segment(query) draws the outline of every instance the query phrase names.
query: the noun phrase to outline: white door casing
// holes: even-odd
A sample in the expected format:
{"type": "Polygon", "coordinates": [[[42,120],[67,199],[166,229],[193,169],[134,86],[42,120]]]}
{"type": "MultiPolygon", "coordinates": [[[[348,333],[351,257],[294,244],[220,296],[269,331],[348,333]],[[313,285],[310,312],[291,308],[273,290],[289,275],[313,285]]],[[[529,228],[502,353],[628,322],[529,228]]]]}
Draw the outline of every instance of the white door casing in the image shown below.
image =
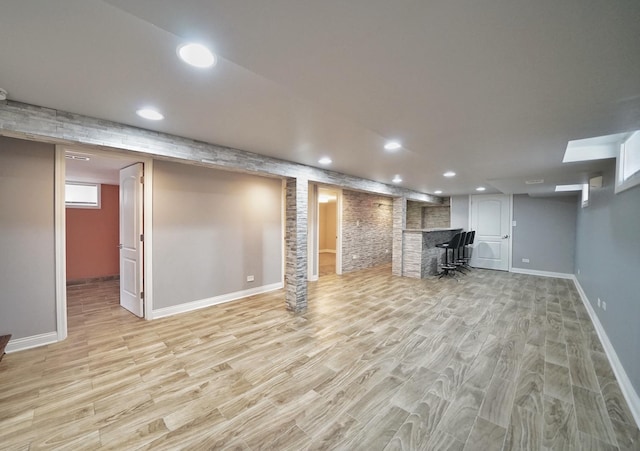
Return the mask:
{"type": "Polygon", "coordinates": [[[308,221],[307,225],[308,229],[307,262],[308,281],[317,281],[319,277],[319,255],[318,251],[319,239],[319,220],[318,185],[310,182],[308,192],[308,221]]]}
{"type": "Polygon", "coordinates": [[[144,317],[143,292],[144,288],[143,275],[143,163],[136,163],[120,170],[120,305],[139,317],[144,317]]]}
{"type": "Polygon", "coordinates": [[[510,197],[506,195],[471,195],[471,229],[476,231],[472,253],[471,266],[481,268],[509,271],[510,242],[510,197]]]}

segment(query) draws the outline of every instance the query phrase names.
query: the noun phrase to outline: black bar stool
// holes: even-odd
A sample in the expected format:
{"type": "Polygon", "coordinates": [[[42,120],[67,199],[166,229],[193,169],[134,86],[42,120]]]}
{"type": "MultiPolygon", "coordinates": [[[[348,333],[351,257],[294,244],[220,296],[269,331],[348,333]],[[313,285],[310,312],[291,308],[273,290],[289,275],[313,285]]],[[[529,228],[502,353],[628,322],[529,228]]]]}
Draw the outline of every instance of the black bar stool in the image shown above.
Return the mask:
{"type": "Polygon", "coordinates": [[[467,240],[470,235],[470,232],[460,231],[461,237],[459,243],[457,247],[453,252],[454,256],[453,262],[456,266],[456,269],[460,271],[460,272],[468,270],[465,264],[464,259],[464,251],[467,240]]]}
{"type": "Polygon", "coordinates": [[[462,237],[462,233],[460,232],[455,234],[449,242],[436,244],[435,248],[436,247],[441,248],[445,250],[445,263],[441,266],[442,272],[439,274],[440,278],[450,275],[454,274],[456,269],[455,260],[455,252],[460,245],[462,237]],[[451,262],[449,262],[449,249],[452,249],[451,262]]]}
{"type": "Polygon", "coordinates": [[[471,257],[471,250],[470,246],[474,244],[475,236],[475,231],[468,231],[465,243],[463,247],[463,255],[462,259],[466,268],[471,269],[471,267],[469,264],[471,257]]]}

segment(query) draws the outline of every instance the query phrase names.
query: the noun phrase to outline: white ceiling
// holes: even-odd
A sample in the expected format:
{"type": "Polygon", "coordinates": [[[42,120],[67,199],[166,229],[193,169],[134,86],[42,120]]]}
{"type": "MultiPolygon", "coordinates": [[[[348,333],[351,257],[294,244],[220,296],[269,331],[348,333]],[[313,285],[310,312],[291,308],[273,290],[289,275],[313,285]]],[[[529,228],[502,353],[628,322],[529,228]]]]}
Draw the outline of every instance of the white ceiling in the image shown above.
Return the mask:
{"type": "Polygon", "coordinates": [[[398,173],[405,187],[429,193],[442,188],[443,195],[472,193],[479,184],[494,192],[545,194],[554,188],[549,180],[577,183],[601,167],[604,161],[561,163],[567,141],[640,129],[640,2],[636,0],[568,0],[564,1],[496,0],[487,1],[365,0],[271,0],[267,1],[207,0],[33,0],[3,2],[0,18],[0,87],[8,90],[10,99],[88,115],[317,166],[320,156],[332,157],[331,169],[387,183],[398,173]],[[207,44],[221,57],[215,68],[201,71],[184,65],[176,56],[177,45],[193,40],[207,44]],[[135,116],[135,110],[149,103],[164,112],[165,120],[154,124],[135,116]],[[390,138],[402,140],[404,148],[392,154],[383,149],[383,143],[390,138]],[[545,179],[544,185],[525,185],[527,179],[545,179]],[[451,169],[459,175],[449,180],[441,175],[451,169]]]}
{"type": "Polygon", "coordinates": [[[65,155],[71,155],[89,158],[88,160],[68,159],[65,160],[65,177],[66,181],[97,183],[116,185],[120,185],[120,169],[121,169],[140,161],[134,157],[129,157],[125,154],[117,154],[104,152],[93,150],[86,150],[78,148],[65,150],[65,155]]]}

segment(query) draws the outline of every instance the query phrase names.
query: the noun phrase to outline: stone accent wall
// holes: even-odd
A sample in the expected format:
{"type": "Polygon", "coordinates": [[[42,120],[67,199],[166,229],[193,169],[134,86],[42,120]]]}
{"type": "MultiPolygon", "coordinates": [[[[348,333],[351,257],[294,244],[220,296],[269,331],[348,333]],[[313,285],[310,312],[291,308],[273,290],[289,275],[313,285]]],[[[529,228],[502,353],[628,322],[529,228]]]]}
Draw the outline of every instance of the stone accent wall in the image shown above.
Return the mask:
{"type": "Polygon", "coordinates": [[[396,276],[403,276],[403,247],[404,231],[406,224],[406,219],[407,199],[403,197],[398,197],[393,199],[393,213],[392,211],[393,221],[392,226],[393,230],[392,237],[393,235],[392,266],[392,274],[396,276]]]}
{"type": "Polygon", "coordinates": [[[423,217],[424,228],[446,228],[450,227],[450,206],[439,206],[437,207],[425,207],[423,217]]]}
{"type": "Polygon", "coordinates": [[[371,194],[344,190],[342,196],[343,205],[342,222],[342,267],[343,273],[367,268],[391,262],[392,256],[392,199],[371,194]],[[353,258],[354,254],[357,258],[353,258]]]}
{"type": "Polygon", "coordinates": [[[285,246],[286,250],[285,265],[285,274],[286,304],[288,309],[295,312],[304,312],[307,307],[307,233],[308,181],[304,179],[288,178],[286,182],[286,207],[285,246]]]}
{"type": "Polygon", "coordinates": [[[422,278],[422,262],[423,240],[423,232],[404,232],[403,251],[403,270],[402,275],[406,277],[418,278],[422,278]]]}
{"type": "Polygon", "coordinates": [[[406,225],[406,229],[423,229],[423,212],[424,206],[423,204],[411,201],[407,201],[407,209],[406,216],[407,214],[406,225]]]}

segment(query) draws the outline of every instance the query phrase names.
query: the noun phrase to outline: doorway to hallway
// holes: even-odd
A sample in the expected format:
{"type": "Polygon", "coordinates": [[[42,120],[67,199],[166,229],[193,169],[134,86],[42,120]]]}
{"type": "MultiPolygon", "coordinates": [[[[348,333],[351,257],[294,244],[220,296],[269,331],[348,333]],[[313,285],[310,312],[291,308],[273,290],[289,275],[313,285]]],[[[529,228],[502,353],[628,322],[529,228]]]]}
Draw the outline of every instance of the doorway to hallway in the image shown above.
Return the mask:
{"type": "Polygon", "coordinates": [[[98,319],[100,312],[120,309],[124,313],[144,317],[142,249],[143,181],[141,177],[143,164],[138,156],[73,147],[59,147],[59,159],[64,168],[59,174],[64,174],[62,205],[64,220],[65,251],[59,263],[65,266],[64,284],[67,293],[64,300],[58,299],[58,312],[65,315],[71,333],[78,322],[84,322],[93,313],[98,319]],[[135,248],[138,266],[130,265],[131,257],[123,252],[123,248],[135,248]],[[135,168],[135,190],[128,189],[131,168],[135,168]],[[123,296],[123,291],[129,296],[135,292],[136,303],[123,296]],[[135,284],[135,290],[127,289],[135,284]]]}
{"type": "Polygon", "coordinates": [[[318,202],[319,206],[318,215],[318,233],[319,277],[336,273],[337,239],[337,230],[338,226],[337,219],[337,203],[338,193],[330,189],[320,188],[318,192],[318,202]]]}

